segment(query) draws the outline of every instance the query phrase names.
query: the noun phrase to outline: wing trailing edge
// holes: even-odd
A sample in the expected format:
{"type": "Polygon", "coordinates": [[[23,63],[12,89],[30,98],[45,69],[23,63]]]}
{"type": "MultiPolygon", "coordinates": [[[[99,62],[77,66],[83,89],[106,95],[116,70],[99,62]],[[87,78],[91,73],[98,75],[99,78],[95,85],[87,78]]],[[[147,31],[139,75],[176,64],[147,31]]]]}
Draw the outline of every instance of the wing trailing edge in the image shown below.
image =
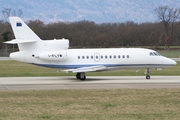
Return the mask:
{"type": "Polygon", "coordinates": [[[88,72],[99,71],[107,69],[107,67],[105,66],[93,66],[89,67],[84,67],[73,69],[63,70],[66,72],[80,73],[81,72],[88,72]]]}

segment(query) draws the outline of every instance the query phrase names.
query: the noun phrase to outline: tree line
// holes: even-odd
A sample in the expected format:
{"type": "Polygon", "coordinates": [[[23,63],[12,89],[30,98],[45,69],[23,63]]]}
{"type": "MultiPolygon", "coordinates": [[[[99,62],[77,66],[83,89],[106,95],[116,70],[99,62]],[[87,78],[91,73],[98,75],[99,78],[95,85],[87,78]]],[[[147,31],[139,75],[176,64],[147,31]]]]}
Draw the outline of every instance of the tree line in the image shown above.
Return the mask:
{"type": "MultiPolygon", "coordinates": [[[[142,46],[162,46],[166,45],[164,40],[166,36],[165,35],[164,30],[163,32],[164,27],[162,23],[146,23],[138,24],[131,21],[129,21],[125,23],[111,23],[95,24],[94,22],[88,21],[82,21],[70,23],[65,23],[59,22],[55,23],[45,24],[41,21],[38,20],[34,21],[30,21],[28,24],[34,31],[36,33],[43,39],[66,38],[70,40],[70,44],[71,46],[88,47],[111,47],[142,46]]],[[[180,45],[180,37],[179,33],[180,27],[177,27],[174,31],[172,39],[169,44],[172,45],[180,45]]],[[[179,25],[179,22],[175,23],[179,25]]]]}
{"type": "MultiPolygon", "coordinates": [[[[85,47],[89,48],[98,47],[120,47],[143,46],[155,46],[153,47],[160,46],[180,46],[180,36],[179,32],[180,30],[179,21],[177,21],[180,11],[176,12],[174,17],[177,17],[171,21],[166,21],[169,20],[166,15],[165,17],[167,11],[170,9],[173,15],[175,10],[164,6],[163,8],[161,7],[155,9],[156,13],[159,17],[160,21],[153,23],[136,23],[132,21],[128,21],[124,23],[107,23],[97,24],[92,21],[86,21],[86,20],[75,22],[56,22],[47,24],[40,20],[31,20],[27,22],[28,26],[43,40],[58,39],[64,38],[69,39],[70,43],[70,47],[85,47]]],[[[0,22],[0,49],[4,49],[4,45],[3,42],[8,40],[15,39],[10,25],[2,20],[0,22]]],[[[168,17],[172,17],[172,15],[168,17]]]]}
{"type": "MultiPolygon", "coordinates": [[[[165,44],[165,34],[163,30],[164,29],[162,23],[146,23],[138,24],[131,21],[129,21],[125,23],[109,23],[97,24],[93,22],[89,21],[83,21],[68,23],[59,22],[46,24],[39,20],[34,20],[33,22],[32,20],[28,22],[28,26],[42,39],[46,40],[55,39],[65,38],[70,40],[70,46],[79,47],[116,47],[137,46],[164,46],[165,44]]],[[[2,29],[0,29],[1,37],[0,36],[1,44],[5,39],[5,41],[13,39],[13,34],[10,25],[6,25],[2,22],[0,22],[0,26],[2,29]],[[6,30],[6,32],[3,32],[3,29],[6,30]]],[[[174,31],[172,39],[170,42],[170,45],[174,45],[176,46],[180,45],[180,36],[179,32],[180,30],[180,26],[178,26],[174,31]]],[[[179,24],[180,22],[178,22],[174,24],[179,24]]]]}

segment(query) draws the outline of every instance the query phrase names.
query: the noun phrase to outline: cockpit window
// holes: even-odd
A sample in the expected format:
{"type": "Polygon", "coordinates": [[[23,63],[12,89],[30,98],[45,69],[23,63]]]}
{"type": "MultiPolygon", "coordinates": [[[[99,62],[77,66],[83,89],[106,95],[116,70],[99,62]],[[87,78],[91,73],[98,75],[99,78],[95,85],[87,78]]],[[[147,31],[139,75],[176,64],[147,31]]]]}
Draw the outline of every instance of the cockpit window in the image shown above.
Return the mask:
{"type": "Polygon", "coordinates": [[[150,51],[150,56],[154,56],[155,55],[151,52],[150,51]]]}
{"type": "Polygon", "coordinates": [[[157,56],[159,55],[155,53],[157,52],[153,52],[155,56],[157,56]]]}
{"type": "Polygon", "coordinates": [[[150,56],[162,56],[157,52],[150,52],[150,56]]]}
{"type": "Polygon", "coordinates": [[[160,55],[157,51],[156,54],[159,54],[157,55],[161,56],[161,53],[160,55]]]}

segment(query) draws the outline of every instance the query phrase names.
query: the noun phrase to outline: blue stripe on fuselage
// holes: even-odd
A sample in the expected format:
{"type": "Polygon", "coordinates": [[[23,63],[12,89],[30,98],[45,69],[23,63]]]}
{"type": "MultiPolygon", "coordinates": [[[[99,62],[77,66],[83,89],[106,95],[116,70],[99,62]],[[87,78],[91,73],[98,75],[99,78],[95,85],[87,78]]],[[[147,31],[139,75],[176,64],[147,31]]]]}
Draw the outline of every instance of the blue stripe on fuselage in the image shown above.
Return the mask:
{"type": "Polygon", "coordinates": [[[51,68],[55,68],[70,69],[74,69],[84,67],[99,66],[114,67],[137,67],[135,66],[139,67],[148,66],[157,67],[170,66],[172,65],[164,64],[94,64],[86,65],[88,64],[80,65],[62,65],[48,64],[39,64],[31,63],[34,65],[45,67],[51,68]]]}

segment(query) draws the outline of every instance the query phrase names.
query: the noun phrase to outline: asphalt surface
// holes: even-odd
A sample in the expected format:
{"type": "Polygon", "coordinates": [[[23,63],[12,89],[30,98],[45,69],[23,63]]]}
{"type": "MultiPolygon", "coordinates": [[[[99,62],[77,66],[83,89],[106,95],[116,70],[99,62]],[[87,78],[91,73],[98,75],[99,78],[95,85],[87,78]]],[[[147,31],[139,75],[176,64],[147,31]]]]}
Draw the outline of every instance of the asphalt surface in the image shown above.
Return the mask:
{"type": "Polygon", "coordinates": [[[1,77],[0,80],[0,90],[45,90],[64,89],[118,89],[133,88],[137,88],[141,89],[145,88],[149,89],[156,88],[180,88],[180,76],[151,76],[151,80],[147,80],[146,81],[145,76],[98,76],[88,76],[88,78],[84,81],[77,80],[74,76],[62,76],[58,77],[1,77]]]}

